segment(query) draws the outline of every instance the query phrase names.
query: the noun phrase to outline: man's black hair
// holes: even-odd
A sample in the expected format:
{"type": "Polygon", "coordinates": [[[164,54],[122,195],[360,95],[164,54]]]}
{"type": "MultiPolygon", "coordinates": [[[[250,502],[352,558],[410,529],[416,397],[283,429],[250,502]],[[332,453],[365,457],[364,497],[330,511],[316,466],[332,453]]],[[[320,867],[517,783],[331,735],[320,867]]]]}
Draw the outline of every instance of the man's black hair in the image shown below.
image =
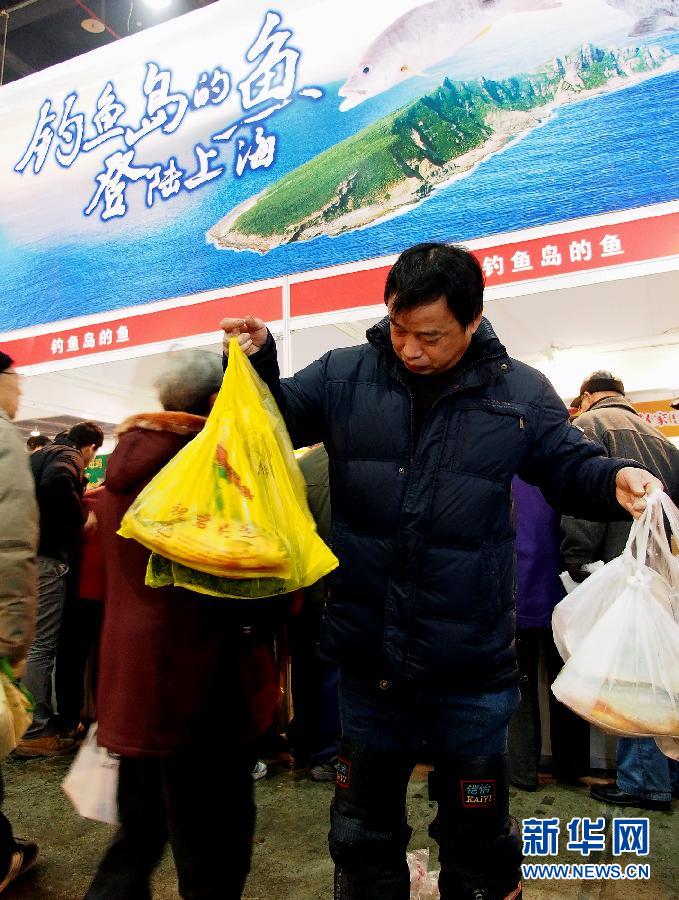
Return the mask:
{"type": "Polygon", "coordinates": [[[36,435],[30,435],[25,443],[28,450],[32,451],[48,445],[52,442],[46,434],[40,434],[36,435]]]}
{"type": "Polygon", "coordinates": [[[76,448],[79,449],[94,444],[97,449],[103,444],[104,437],[102,429],[96,423],[90,422],[80,422],[73,426],[68,432],[68,439],[72,441],[76,448]]]}
{"type": "Polygon", "coordinates": [[[388,275],[384,294],[385,304],[392,300],[392,313],[397,314],[404,310],[431,303],[444,296],[450,311],[463,327],[469,326],[482,312],[484,284],[483,271],[477,259],[467,250],[451,245],[433,242],[417,244],[401,253],[388,275]]]}

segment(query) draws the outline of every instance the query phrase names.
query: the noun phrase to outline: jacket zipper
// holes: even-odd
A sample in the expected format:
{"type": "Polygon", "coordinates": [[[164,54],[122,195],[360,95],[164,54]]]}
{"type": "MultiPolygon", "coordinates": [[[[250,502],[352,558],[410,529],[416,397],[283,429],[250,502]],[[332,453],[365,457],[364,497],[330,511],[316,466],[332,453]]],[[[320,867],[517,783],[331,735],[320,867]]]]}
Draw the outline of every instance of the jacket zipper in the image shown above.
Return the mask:
{"type": "Polygon", "coordinates": [[[403,386],[408,395],[410,404],[410,466],[412,470],[414,462],[415,445],[414,422],[414,396],[408,385],[400,376],[399,371],[394,371],[393,375],[398,382],[403,386]]]}
{"type": "MultiPolygon", "coordinates": [[[[407,384],[401,377],[396,369],[392,374],[396,379],[404,388],[409,396],[410,404],[410,461],[411,469],[414,464],[415,448],[414,419],[414,397],[412,392],[407,384]]],[[[427,421],[438,403],[447,396],[457,392],[460,388],[449,387],[437,397],[421,424],[421,431],[424,430],[427,421]]],[[[475,367],[476,360],[459,373],[460,378],[475,367]]],[[[489,357],[483,362],[502,358],[503,354],[497,354],[489,357]]],[[[519,424],[519,429],[524,430],[524,418],[520,415],[519,424]]]]}
{"type": "MultiPolygon", "coordinates": [[[[420,433],[422,433],[428,420],[432,414],[437,404],[446,397],[459,392],[462,390],[459,386],[452,386],[445,389],[434,401],[421,425],[420,433]]],[[[474,361],[458,373],[459,377],[461,378],[474,368],[477,361],[474,361]]],[[[484,362],[502,358],[503,354],[497,354],[487,357],[484,362]]],[[[413,431],[412,427],[413,399],[411,394],[411,431],[413,431]]],[[[523,429],[523,417],[521,417],[519,427],[523,429]]],[[[414,434],[411,439],[414,440],[414,434]]]]}

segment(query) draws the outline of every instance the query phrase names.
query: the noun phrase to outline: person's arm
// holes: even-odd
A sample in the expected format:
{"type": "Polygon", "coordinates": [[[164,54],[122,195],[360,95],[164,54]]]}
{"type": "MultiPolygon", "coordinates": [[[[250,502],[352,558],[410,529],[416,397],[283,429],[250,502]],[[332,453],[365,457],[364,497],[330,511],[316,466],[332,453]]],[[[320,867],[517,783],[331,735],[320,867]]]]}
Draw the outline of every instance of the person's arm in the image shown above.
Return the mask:
{"type": "Polygon", "coordinates": [[[633,460],[607,457],[603,446],[588,439],[582,431],[569,423],[566,408],[547,379],[543,377],[534,420],[527,436],[530,448],[518,475],[526,481],[539,486],[549,504],[564,514],[592,521],[624,520],[630,515],[639,516],[645,505],[644,494],[653,486],[662,486],[659,480],[633,460]]]}
{"type": "Polygon", "coordinates": [[[19,477],[18,467],[27,468],[26,454],[18,435],[6,434],[4,428],[0,438],[0,656],[6,656],[13,665],[24,658],[33,638],[37,604],[36,556],[38,536],[37,513],[32,476],[19,477]]]}
{"type": "Polygon", "coordinates": [[[240,345],[256,372],[268,386],[284,419],[294,447],[303,447],[324,441],[326,417],[326,370],[328,354],[289,378],[280,379],[275,340],[262,320],[254,317],[246,317],[246,319],[225,319],[220,324],[225,333],[224,342],[224,369],[228,363],[228,345],[231,337],[237,337],[240,345]]]}

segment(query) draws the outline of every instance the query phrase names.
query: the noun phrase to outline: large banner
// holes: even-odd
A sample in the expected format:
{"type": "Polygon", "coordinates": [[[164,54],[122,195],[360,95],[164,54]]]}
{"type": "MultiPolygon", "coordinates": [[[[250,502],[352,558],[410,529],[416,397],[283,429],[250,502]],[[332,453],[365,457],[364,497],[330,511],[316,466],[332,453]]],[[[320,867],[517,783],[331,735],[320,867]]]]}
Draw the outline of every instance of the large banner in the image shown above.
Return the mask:
{"type": "Polygon", "coordinates": [[[481,255],[489,285],[678,254],[675,203],[678,197],[679,121],[677,115],[679,21],[666,0],[439,0],[420,5],[409,0],[287,0],[277,3],[222,1],[0,89],[0,329],[4,341],[52,335],[32,362],[109,351],[130,342],[129,317],[147,310],[165,310],[175,329],[196,333],[186,299],[204,293],[207,303],[244,288],[280,310],[269,291],[280,277],[387,257],[422,239],[453,241],[492,248],[481,255]],[[502,252],[508,234],[532,234],[537,236],[502,252]]]}

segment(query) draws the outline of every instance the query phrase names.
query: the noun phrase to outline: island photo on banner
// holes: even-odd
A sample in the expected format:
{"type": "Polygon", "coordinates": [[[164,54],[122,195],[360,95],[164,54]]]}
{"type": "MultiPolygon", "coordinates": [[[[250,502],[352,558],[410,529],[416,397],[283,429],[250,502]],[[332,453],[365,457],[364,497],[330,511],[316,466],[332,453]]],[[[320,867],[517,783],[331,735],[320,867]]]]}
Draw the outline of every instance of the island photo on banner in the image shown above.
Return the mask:
{"type": "Polygon", "coordinates": [[[665,204],[677,199],[679,21],[660,0],[438,0],[423,4],[402,0],[368,4],[354,0],[287,0],[277,3],[222,1],[0,88],[0,191],[0,331],[4,340],[35,326],[131,308],[394,254],[421,240],[502,243],[503,234],[665,204]]]}

